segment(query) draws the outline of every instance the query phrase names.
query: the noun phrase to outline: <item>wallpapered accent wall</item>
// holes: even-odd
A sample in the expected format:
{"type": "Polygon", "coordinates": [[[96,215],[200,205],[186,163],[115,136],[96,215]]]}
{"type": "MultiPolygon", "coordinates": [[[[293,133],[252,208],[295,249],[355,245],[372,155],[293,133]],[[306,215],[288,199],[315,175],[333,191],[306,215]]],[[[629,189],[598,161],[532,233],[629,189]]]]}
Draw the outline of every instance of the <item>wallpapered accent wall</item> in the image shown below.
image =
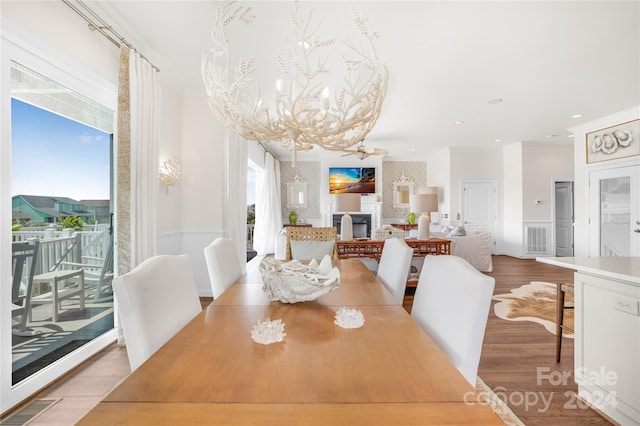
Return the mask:
{"type": "Polygon", "coordinates": [[[409,162],[405,161],[382,161],[383,174],[382,201],[382,213],[383,219],[406,219],[408,214],[393,208],[393,184],[403,172],[415,183],[415,188],[427,186],[427,175],[426,162],[422,161],[409,162]]]}
{"type": "Polygon", "coordinates": [[[294,170],[290,162],[284,161],[280,161],[281,179],[281,205],[283,216],[287,217],[291,211],[287,207],[287,201],[286,184],[291,178],[295,172],[309,184],[308,191],[308,197],[307,208],[296,210],[298,220],[317,219],[321,217],[320,208],[320,197],[321,179],[320,162],[308,162],[298,161],[294,170]]]}
{"type": "MultiPolygon", "coordinates": [[[[404,172],[415,184],[415,188],[427,186],[427,177],[426,163],[422,161],[409,162],[405,161],[382,161],[382,174],[378,167],[378,175],[382,175],[382,192],[381,196],[382,204],[382,219],[406,220],[406,214],[392,207],[393,200],[392,183],[404,172]]],[[[289,162],[284,161],[280,163],[281,169],[281,190],[282,198],[281,203],[283,216],[287,217],[290,211],[286,206],[286,184],[296,171],[309,184],[308,191],[308,208],[296,210],[299,220],[309,220],[321,218],[320,206],[321,166],[320,162],[298,161],[295,170],[289,162]]]]}

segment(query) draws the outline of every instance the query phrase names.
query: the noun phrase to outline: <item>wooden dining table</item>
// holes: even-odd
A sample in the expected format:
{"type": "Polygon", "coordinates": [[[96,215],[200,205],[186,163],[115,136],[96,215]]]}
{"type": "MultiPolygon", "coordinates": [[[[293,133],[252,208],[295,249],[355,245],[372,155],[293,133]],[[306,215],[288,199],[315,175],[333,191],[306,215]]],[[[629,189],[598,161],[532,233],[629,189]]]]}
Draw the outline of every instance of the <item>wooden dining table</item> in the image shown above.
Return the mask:
{"type": "Polygon", "coordinates": [[[262,280],[257,267],[250,270],[198,315],[88,413],[78,424],[95,426],[120,424],[143,425],[354,425],[504,424],[428,336],[418,326],[403,307],[398,305],[373,274],[358,260],[335,260],[340,272],[341,287],[310,302],[288,304],[270,301],[262,290],[262,280]],[[265,345],[253,342],[250,331],[257,321],[280,319],[285,325],[285,336],[282,342],[265,345]],[[366,321],[361,328],[343,329],[334,323],[336,311],[344,306],[361,310],[366,321]]]}

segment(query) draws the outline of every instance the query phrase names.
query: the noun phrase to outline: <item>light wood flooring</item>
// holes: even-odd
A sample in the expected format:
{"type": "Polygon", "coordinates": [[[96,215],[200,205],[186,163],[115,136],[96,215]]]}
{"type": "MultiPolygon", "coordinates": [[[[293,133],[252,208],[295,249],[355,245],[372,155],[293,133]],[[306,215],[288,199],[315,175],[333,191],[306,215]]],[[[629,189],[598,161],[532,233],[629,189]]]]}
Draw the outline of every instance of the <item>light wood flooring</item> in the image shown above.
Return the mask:
{"type": "MultiPolygon", "coordinates": [[[[595,425],[612,424],[576,399],[577,387],[573,381],[573,358],[574,340],[569,338],[563,338],[560,364],[555,362],[555,335],[551,334],[541,325],[527,321],[508,321],[498,318],[493,311],[494,300],[489,316],[478,374],[490,388],[505,400],[514,413],[527,425],[595,425]],[[563,380],[554,380],[562,374],[569,376],[565,384],[557,384],[563,380]],[[543,399],[552,401],[548,407],[543,403],[543,399]]],[[[516,259],[508,256],[493,256],[494,272],[487,274],[495,277],[496,283],[494,294],[508,293],[512,289],[532,281],[561,282],[573,282],[573,271],[531,260],[516,259]]]]}
{"type": "MultiPolygon", "coordinates": [[[[570,377],[564,385],[553,384],[543,378],[538,382],[538,370],[548,374],[555,372],[573,374],[573,340],[564,338],[561,363],[555,363],[555,337],[540,325],[528,322],[514,322],[498,319],[491,308],[488,322],[478,374],[526,425],[568,425],[611,424],[593,410],[584,407],[575,398],[576,387],[570,377]],[[551,404],[546,408],[544,401],[551,399],[551,404]]],[[[29,424],[37,426],[72,425],[102,399],[130,373],[125,348],[114,345],[103,352],[89,360],[73,372],[37,395],[36,398],[61,398],[61,400],[29,424]]],[[[489,274],[496,279],[495,294],[504,293],[531,281],[565,282],[574,279],[571,271],[530,260],[517,259],[506,256],[494,256],[494,272],[489,274]]],[[[405,307],[410,310],[412,298],[405,298],[405,307]]],[[[211,301],[203,299],[203,306],[211,301]]]]}

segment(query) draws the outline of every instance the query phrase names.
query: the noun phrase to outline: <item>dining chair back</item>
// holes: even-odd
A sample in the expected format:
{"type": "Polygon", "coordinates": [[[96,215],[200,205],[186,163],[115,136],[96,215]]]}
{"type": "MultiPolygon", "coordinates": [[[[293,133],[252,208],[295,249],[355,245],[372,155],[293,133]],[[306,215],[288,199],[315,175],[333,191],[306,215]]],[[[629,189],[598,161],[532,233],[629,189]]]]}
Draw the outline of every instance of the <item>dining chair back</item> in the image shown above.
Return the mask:
{"type": "Polygon", "coordinates": [[[12,330],[13,334],[19,335],[24,334],[31,335],[32,331],[27,329],[27,321],[30,310],[30,305],[32,297],[33,278],[35,273],[39,248],[39,242],[36,238],[28,241],[12,242],[12,295],[11,306],[12,318],[15,318],[17,322],[17,327],[12,330]]]}
{"type": "Polygon", "coordinates": [[[413,255],[413,249],[407,245],[403,238],[390,238],[385,240],[377,272],[377,277],[392,295],[399,305],[403,304],[408,276],[410,271],[410,266],[413,255]]]}
{"type": "Polygon", "coordinates": [[[573,299],[574,289],[574,283],[556,283],[557,287],[556,308],[556,362],[560,363],[561,357],[561,349],[563,334],[565,330],[570,333],[574,333],[574,329],[573,326],[567,325],[564,320],[565,310],[574,310],[575,307],[573,301],[565,303],[566,294],[571,294],[573,299]]]}
{"type": "Polygon", "coordinates": [[[315,259],[319,261],[326,255],[331,256],[334,260],[337,259],[337,227],[287,227],[286,261],[295,260],[308,260],[315,259]]]}
{"type": "Polygon", "coordinates": [[[113,286],[126,344],[131,370],[135,370],[202,310],[188,255],[158,255],[145,260],[128,273],[114,278],[113,286]]]}
{"type": "Polygon", "coordinates": [[[211,244],[204,248],[204,253],[210,279],[211,286],[214,300],[216,299],[243,274],[243,269],[237,254],[237,248],[234,240],[227,238],[217,238],[211,244]]]}
{"type": "Polygon", "coordinates": [[[446,255],[425,257],[414,299],[411,314],[414,319],[442,350],[472,386],[476,385],[477,373],[485,330],[495,283],[495,278],[482,274],[461,257],[446,255]]]}

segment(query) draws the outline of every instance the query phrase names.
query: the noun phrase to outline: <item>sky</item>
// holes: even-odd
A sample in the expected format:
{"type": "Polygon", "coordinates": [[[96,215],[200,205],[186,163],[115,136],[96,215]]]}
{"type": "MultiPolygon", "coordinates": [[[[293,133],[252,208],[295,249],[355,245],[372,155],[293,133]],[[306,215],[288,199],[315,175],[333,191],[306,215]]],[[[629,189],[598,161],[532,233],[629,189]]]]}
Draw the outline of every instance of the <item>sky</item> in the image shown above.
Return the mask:
{"type": "Polygon", "coordinates": [[[250,166],[248,167],[247,184],[247,205],[249,206],[255,204],[256,176],[256,171],[250,166]]]}
{"type": "Polygon", "coordinates": [[[75,200],[92,199],[109,199],[109,188],[110,158],[109,153],[110,135],[104,132],[12,98],[12,195],[45,195],[67,197],[75,200]]]}
{"type": "MultiPolygon", "coordinates": [[[[66,197],[76,200],[101,199],[109,199],[109,181],[110,165],[109,150],[110,134],[12,98],[12,195],[44,195],[66,197]]],[[[248,167],[247,205],[255,204],[255,170],[248,167]]]]}

